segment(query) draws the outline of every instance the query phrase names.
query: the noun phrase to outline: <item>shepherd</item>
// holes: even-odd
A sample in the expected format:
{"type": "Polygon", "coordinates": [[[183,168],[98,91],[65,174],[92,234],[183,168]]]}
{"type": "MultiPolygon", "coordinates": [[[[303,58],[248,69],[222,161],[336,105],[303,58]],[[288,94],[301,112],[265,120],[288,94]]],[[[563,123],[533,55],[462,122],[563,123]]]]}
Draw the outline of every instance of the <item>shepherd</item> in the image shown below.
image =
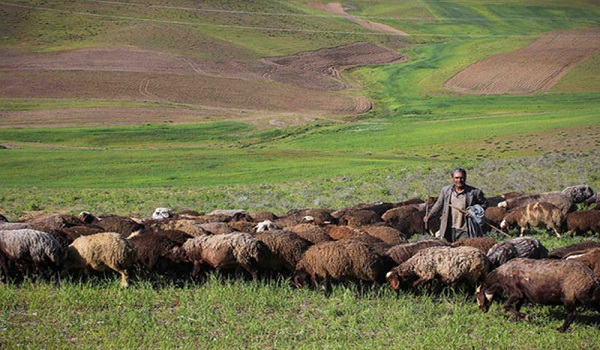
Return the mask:
{"type": "Polygon", "coordinates": [[[483,235],[484,215],[486,200],[484,193],[479,189],[466,184],[467,176],[466,170],[462,168],[455,168],[451,173],[453,184],[443,187],[435,203],[429,212],[424,218],[425,225],[430,217],[436,215],[441,211],[439,236],[450,242],[453,242],[471,237],[478,237],[483,235]]]}

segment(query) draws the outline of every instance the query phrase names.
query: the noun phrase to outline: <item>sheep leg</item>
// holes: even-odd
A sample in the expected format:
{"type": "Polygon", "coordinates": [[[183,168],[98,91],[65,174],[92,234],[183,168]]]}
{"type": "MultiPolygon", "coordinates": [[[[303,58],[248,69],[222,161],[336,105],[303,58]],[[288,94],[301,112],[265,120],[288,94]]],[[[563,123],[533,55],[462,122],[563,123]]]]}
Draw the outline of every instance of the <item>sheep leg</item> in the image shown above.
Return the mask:
{"type": "Polygon", "coordinates": [[[126,270],[119,270],[121,271],[117,271],[121,274],[121,287],[126,288],[129,286],[128,279],[128,271],[126,270]]]}
{"type": "Polygon", "coordinates": [[[521,296],[510,296],[503,305],[505,310],[509,313],[517,317],[515,318],[528,320],[528,316],[518,311],[522,305],[523,301],[521,296]]]}
{"type": "Polygon", "coordinates": [[[574,320],[576,318],[577,314],[576,308],[574,304],[569,303],[565,305],[565,308],[567,312],[567,316],[562,326],[556,330],[562,333],[563,333],[568,329],[570,325],[574,320]]]}

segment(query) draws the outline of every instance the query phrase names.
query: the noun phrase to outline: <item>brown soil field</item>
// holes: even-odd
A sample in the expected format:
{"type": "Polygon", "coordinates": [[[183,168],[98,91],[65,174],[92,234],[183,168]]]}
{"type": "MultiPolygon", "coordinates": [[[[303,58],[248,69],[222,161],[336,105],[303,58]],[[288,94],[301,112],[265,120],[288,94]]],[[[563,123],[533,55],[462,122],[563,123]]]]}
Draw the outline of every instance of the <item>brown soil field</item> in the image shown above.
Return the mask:
{"type": "Polygon", "coordinates": [[[572,68],[600,52],[600,28],[594,28],[554,32],[543,36],[531,44],[516,51],[491,57],[473,64],[457,74],[444,84],[445,88],[462,93],[477,94],[529,94],[548,90],[555,84],[572,68]]]}
{"type": "MultiPolygon", "coordinates": [[[[302,53],[287,57],[274,57],[252,62],[232,61],[215,61],[189,58],[163,53],[122,46],[72,50],[50,53],[22,53],[0,50],[0,98],[72,99],[155,102],[187,105],[188,109],[179,117],[179,108],[161,108],[157,111],[148,113],[149,118],[125,118],[131,123],[147,122],[165,119],[175,122],[192,122],[200,119],[238,116],[242,112],[259,119],[261,124],[269,114],[278,115],[269,125],[287,125],[285,114],[291,114],[290,120],[294,123],[306,120],[305,116],[349,115],[367,112],[372,105],[364,96],[354,96],[349,84],[342,79],[341,73],[344,69],[356,66],[402,62],[407,58],[393,50],[372,43],[356,43],[350,45],[302,53]]],[[[108,124],[112,122],[121,123],[119,119],[108,117],[98,119],[106,111],[102,108],[53,111],[0,112],[0,126],[26,124],[25,120],[49,121],[59,114],[66,114],[51,124],[68,125],[80,118],[86,123],[108,124]]],[[[127,116],[140,110],[127,108],[118,115],[127,116]]],[[[112,112],[118,108],[107,108],[112,112]]]]}
{"type": "Polygon", "coordinates": [[[369,21],[354,17],[347,13],[341,3],[332,3],[324,4],[316,2],[309,2],[308,5],[314,8],[328,12],[334,14],[341,16],[366,28],[370,30],[386,33],[401,35],[409,35],[402,31],[387,25],[380,23],[369,21]]]}

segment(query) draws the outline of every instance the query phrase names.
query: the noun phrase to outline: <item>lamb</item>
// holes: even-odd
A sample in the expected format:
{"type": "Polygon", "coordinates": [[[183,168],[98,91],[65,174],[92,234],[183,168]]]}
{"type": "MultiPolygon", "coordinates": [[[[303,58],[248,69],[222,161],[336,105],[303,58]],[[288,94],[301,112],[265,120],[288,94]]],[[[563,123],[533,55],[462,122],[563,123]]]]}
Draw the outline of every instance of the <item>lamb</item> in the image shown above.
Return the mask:
{"type": "Polygon", "coordinates": [[[507,213],[500,224],[500,228],[508,232],[510,228],[516,225],[520,227],[521,235],[522,236],[532,227],[543,227],[554,230],[556,236],[560,238],[562,233],[562,227],[564,220],[564,216],[560,210],[552,204],[544,202],[537,202],[535,203],[527,204],[526,206],[517,208],[507,213]]]}
{"type": "Polygon", "coordinates": [[[219,271],[226,269],[242,269],[251,274],[253,279],[257,279],[259,266],[268,254],[268,249],[266,245],[249,234],[240,232],[235,232],[228,234],[200,236],[187,241],[181,246],[185,252],[187,261],[194,265],[192,276],[197,277],[203,265],[207,264],[219,271]]]}
{"type": "Polygon", "coordinates": [[[438,279],[449,287],[454,287],[464,283],[468,288],[474,288],[478,282],[482,281],[490,270],[490,265],[486,255],[477,248],[464,246],[460,247],[449,247],[440,246],[426,248],[421,250],[405,262],[394,268],[386,275],[386,278],[392,288],[397,291],[403,286],[410,284],[412,288],[416,288],[420,285],[438,279]]]}
{"type": "Polygon", "coordinates": [[[578,234],[584,234],[589,232],[600,235],[600,210],[594,210],[587,210],[575,211],[567,214],[565,219],[565,223],[567,231],[571,233],[571,235],[578,234]]]}
{"type": "Polygon", "coordinates": [[[399,265],[406,261],[414,255],[419,251],[426,248],[437,246],[451,246],[448,242],[438,239],[429,239],[420,241],[407,243],[396,245],[390,248],[386,253],[397,265],[399,265]]]}
{"type": "Polygon", "coordinates": [[[353,282],[383,283],[386,269],[384,262],[381,257],[371,248],[369,244],[358,240],[346,239],[337,241],[323,242],[312,246],[308,248],[294,269],[294,284],[299,288],[310,286],[316,288],[323,282],[326,294],[331,292],[331,281],[344,282],[348,281],[353,282]]]}
{"type": "Polygon", "coordinates": [[[566,260],[580,261],[592,269],[596,276],[600,277],[600,248],[594,248],[586,251],[573,253],[565,257],[566,260]]]}
{"type": "Polygon", "coordinates": [[[312,244],[308,241],[302,238],[293,232],[282,230],[270,230],[257,233],[254,237],[265,244],[269,248],[270,256],[260,263],[263,269],[285,272],[291,274],[304,253],[312,244]]]}
{"type": "Polygon", "coordinates": [[[0,254],[2,257],[0,264],[6,278],[13,276],[10,267],[14,264],[20,265],[27,268],[32,265],[34,271],[47,278],[58,274],[63,265],[66,253],[64,247],[52,236],[46,232],[30,229],[20,229],[16,230],[4,230],[0,231],[0,254]]]}
{"type": "Polygon", "coordinates": [[[479,308],[484,312],[488,311],[490,305],[497,293],[502,292],[508,296],[503,306],[506,311],[520,319],[527,319],[529,318],[519,311],[525,301],[545,305],[564,305],[567,315],[563,324],[557,330],[565,333],[576,316],[576,307],[581,304],[598,307],[600,302],[600,281],[590,268],[578,261],[547,259],[540,260],[523,258],[518,258],[512,260],[492,271],[485,279],[476,292],[476,297],[479,308]]]}
{"type": "Polygon", "coordinates": [[[536,238],[524,236],[516,238],[506,241],[498,242],[490,248],[486,254],[493,268],[495,268],[514,258],[527,258],[538,259],[547,258],[548,254],[548,249],[536,238]]]}
{"type": "Polygon", "coordinates": [[[575,252],[582,252],[591,249],[600,247],[600,241],[586,240],[588,241],[584,241],[557,248],[553,250],[548,253],[548,258],[552,258],[561,259],[575,252]]]}
{"type": "Polygon", "coordinates": [[[495,239],[491,237],[474,237],[460,240],[452,243],[451,245],[452,247],[465,246],[469,246],[477,248],[481,250],[485,255],[491,247],[497,243],[495,239]]]}
{"type": "Polygon", "coordinates": [[[121,275],[121,287],[125,288],[129,286],[129,273],[135,262],[137,255],[137,251],[135,245],[120,234],[115,232],[104,232],[86,236],[81,236],[74,240],[67,249],[67,256],[64,266],[64,271],[81,271],[87,276],[90,270],[101,271],[113,270],[121,275]]]}

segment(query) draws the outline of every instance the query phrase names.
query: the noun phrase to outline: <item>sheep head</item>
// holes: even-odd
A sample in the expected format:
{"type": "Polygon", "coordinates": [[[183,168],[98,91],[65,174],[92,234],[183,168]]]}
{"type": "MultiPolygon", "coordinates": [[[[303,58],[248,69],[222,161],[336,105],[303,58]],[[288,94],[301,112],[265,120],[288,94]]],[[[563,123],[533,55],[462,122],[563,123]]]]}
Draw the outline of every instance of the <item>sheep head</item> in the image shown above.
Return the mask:
{"type": "Polygon", "coordinates": [[[476,291],[476,297],[478,306],[484,313],[488,312],[490,306],[494,296],[494,292],[483,290],[480,285],[476,291]]]}

